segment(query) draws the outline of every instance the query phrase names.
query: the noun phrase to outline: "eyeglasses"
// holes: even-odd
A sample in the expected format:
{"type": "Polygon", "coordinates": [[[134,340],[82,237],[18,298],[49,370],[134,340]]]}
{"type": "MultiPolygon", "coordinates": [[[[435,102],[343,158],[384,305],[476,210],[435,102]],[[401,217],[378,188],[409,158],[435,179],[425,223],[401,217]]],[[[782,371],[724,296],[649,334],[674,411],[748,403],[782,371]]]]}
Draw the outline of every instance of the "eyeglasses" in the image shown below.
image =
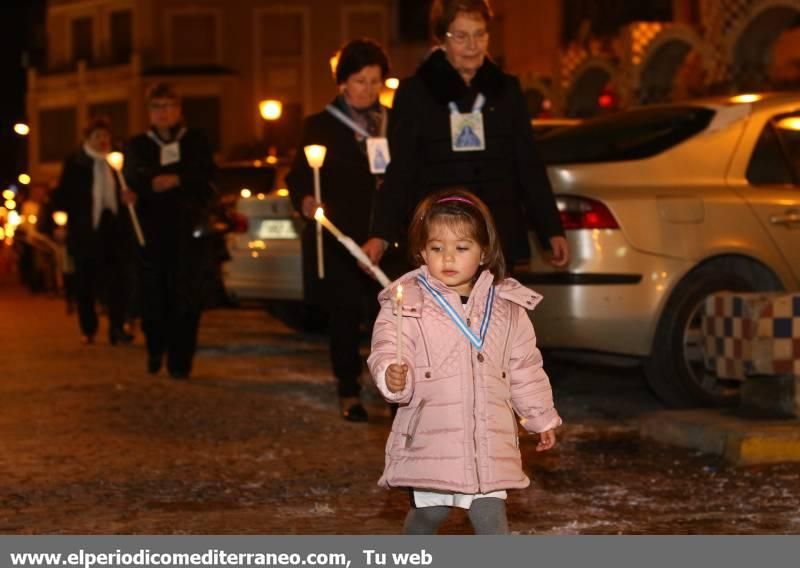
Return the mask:
{"type": "Polygon", "coordinates": [[[489,33],[486,29],[477,31],[472,34],[463,31],[451,32],[446,32],[446,36],[456,45],[465,45],[471,37],[475,43],[480,43],[484,42],[488,39],[489,33]]]}

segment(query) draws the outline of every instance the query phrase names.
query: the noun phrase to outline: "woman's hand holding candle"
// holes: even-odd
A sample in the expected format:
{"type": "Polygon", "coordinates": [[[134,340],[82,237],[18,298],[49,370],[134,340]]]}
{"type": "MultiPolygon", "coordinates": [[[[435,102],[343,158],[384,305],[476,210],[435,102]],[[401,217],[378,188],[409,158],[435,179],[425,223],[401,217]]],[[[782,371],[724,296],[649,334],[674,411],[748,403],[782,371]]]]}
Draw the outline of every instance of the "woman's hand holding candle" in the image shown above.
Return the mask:
{"type": "Polygon", "coordinates": [[[322,208],[318,207],[314,215],[314,219],[322,226],[332,233],[337,240],[351,253],[354,258],[368,268],[369,270],[383,287],[389,286],[390,282],[388,278],[379,267],[373,264],[361,248],[348,236],[343,233],[325,216],[322,208]]]}

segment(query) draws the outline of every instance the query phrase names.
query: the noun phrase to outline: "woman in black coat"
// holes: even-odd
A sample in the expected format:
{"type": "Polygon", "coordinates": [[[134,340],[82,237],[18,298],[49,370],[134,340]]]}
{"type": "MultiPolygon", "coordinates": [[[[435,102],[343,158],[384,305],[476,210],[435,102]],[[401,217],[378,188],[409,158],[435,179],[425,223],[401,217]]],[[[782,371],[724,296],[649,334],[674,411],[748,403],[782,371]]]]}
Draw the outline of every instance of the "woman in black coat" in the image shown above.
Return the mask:
{"type": "Polygon", "coordinates": [[[98,119],[92,121],[85,131],[85,141],[81,149],[65,160],[59,184],[53,193],[51,209],[67,212],[67,250],[75,264],[75,290],[82,341],[85,345],[93,343],[98,327],[96,304],[102,289],[109,316],[109,340],[112,345],[118,342],[129,343],[133,338],[122,329],[125,320],[128,295],[129,269],[134,245],[132,227],[126,205],[134,196],[120,192],[119,182],[105,158],[111,148],[111,126],[106,120],[98,119]]]}
{"type": "Polygon", "coordinates": [[[314,212],[319,204],[314,199],[313,172],[307,162],[303,148],[315,143],[328,149],[320,173],[322,202],[327,218],[357,243],[364,243],[367,238],[374,197],[382,176],[371,172],[367,151],[367,140],[364,134],[378,138],[384,136],[389,111],[377,101],[388,70],[388,60],[380,45],[369,40],[356,40],[347,44],[340,52],[336,74],[341,93],[328,107],[334,107],[306,118],[301,142],[297,150],[292,169],[286,180],[294,206],[308,221],[303,234],[303,250],[306,293],[328,308],[330,325],[330,354],[334,374],[337,380],[342,416],[348,421],[361,422],[368,420],[367,413],[359,399],[360,388],[359,379],[364,365],[359,351],[360,335],[359,327],[366,309],[372,317],[377,310],[378,284],[364,273],[350,253],[326,231],[323,237],[324,265],[325,275],[322,281],[317,276],[314,212]],[[345,124],[349,121],[355,124],[355,129],[345,124]]]}
{"type": "Polygon", "coordinates": [[[543,247],[552,251],[550,262],[557,267],[566,265],[570,255],[546,170],[537,155],[529,115],[518,79],[502,72],[487,56],[490,10],[486,0],[441,0],[434,3],[431,20],[435,37],[440,44],[421,65],[414,76],[401,82],[395,96],[389,131],[389,141],[392,157],[376,206],[369,242],[363,247],[372,260],[378,260],[388,244],[403,237],[410,212],[422,198],[443,187],[462,186],[477,194],[489,207],[499,231],[508,266],[529,257],[528,226],[534,229],[543,247]],[[471,128],[457,128],[451,136],[451,122],[464,116],[471,128]]]}
{"type": "Polygon", "coordinates": [[[151,129],[131,140],[126,152],[124,171],[127,182],[138,197],[138,208],[146,244],[142,254],[140,285],[143,329],[146,339],[148,355],[147,369],[151,374],[159,373],[166,354],[168,371],[173,378],[184,379],[190,375],[196,347],[198,329],[207,286],[212,285],[215,263],[207,233],[209,208],[215,194],[210,182],[214,171],[213,155],[209,143],[202,132],[185,127],[182,120],[180,98],[168,84],[158,84],[148,94],[151,129]]]}

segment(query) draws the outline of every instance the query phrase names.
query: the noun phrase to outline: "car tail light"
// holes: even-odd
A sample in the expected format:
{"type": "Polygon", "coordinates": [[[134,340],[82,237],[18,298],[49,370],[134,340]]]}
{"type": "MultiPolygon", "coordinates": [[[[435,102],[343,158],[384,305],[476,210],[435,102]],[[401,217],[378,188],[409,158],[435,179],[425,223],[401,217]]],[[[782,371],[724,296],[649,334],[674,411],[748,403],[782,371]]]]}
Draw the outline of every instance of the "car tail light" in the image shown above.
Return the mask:
{"type": "Polygon", "coordinates": [[[591,229],[615,229],[619,228],[617,221],[607,207],[601,202],[584,197],[564,196],[558,196],[556,200],[564,230],[591,229]]]}
{"type": "Polygon", "coordinates": [[[249,225],[248,218],[244,215],[240,213],[236,212],[231,212],[229,216],[231,227],[231,231],[235,233],[245,233],[249,230],[249,225]]]}

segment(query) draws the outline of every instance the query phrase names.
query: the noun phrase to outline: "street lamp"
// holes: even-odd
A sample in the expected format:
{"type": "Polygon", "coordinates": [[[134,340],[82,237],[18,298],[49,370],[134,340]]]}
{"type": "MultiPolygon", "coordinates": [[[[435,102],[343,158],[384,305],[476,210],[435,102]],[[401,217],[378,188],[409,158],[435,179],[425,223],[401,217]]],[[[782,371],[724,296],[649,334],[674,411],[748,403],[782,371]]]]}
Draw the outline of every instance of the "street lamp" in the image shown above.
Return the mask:
{"type": "Polygon", "coordinates": [[[28,174],[24,173],[23,173],[18,176],[18,180],[22,185],[26,185],[30,184],[31,180],[31,178],[28,174]]]}
{"type": "Polygon", "coordinates": [[[282,114],[283,106],[281,101],[274,99],[266,99],[259,102],[259,111],[261,116],[265,121],[263,133],[264,138],[264,142],[267,148],[267,155],[272,156],[278,153],[275,143],[276,125],[274,127],[272,123],[276,123],[280,118],[282,114]]]}
{"type": "Polygon", "coordinates": [[[384,87],[379,94],[380,103],[384,106],[392,108],[395,92],[399,85],[399,79],[395,77],[390,77],[384,80],[384,87]]]}
{"type": "Polygon", "coordinates": [[[29,134],[30,130],[29,126],[27,124],[23,123],[16,123],[13,128],[16,133],[21,136],[26,136],[29,134]]]}
{"type": "Polygon", "coordinates": [[[269,99],[263,100],[259,103],[259,110],[263,119],[269,121],[276,121],[281,117],[282,111],[282,104],[280,101],[273,99],[269,99]]]}
{"type": "Polygon", "coordinates": [[[777,124],[777,127],[785,130],[800,131],[800,117],[789,117],[781,119],[777,124]]]}

